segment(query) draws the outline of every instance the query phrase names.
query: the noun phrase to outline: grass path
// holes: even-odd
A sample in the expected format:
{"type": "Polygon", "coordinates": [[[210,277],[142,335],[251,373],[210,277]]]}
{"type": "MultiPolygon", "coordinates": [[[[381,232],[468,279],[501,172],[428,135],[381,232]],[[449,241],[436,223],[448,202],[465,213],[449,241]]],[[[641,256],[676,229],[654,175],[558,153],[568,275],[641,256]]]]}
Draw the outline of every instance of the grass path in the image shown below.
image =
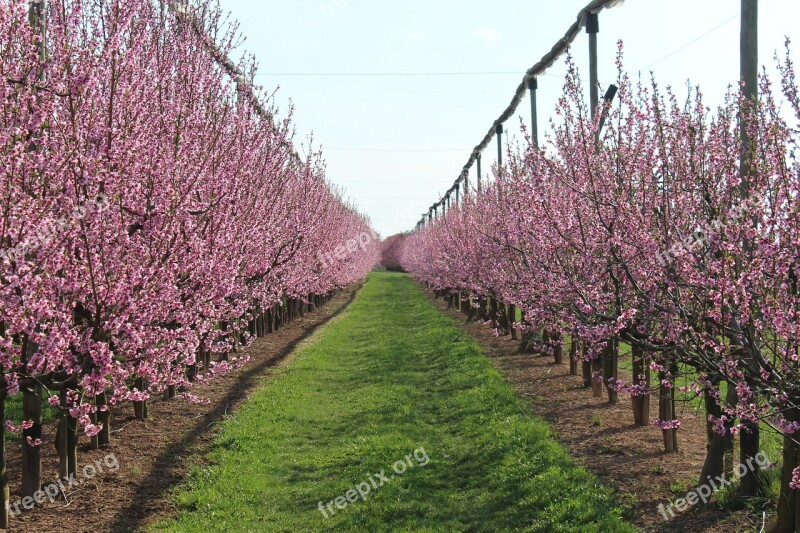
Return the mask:
{"type": "Polygon", "coordinates": [[[262,385],[224,427],[210,456],[211,466],[198,467],[176,497],[181,512],[174,521],[157,526],[159,530],[179,532],[358,531],[533,531],[598,532],[631,531],[610,495],[592,475],[574,465],[543,422],[526,414],[512,391],[455,322],[432,307],[405,275],[373,272],[353,304],[262,385]]]}

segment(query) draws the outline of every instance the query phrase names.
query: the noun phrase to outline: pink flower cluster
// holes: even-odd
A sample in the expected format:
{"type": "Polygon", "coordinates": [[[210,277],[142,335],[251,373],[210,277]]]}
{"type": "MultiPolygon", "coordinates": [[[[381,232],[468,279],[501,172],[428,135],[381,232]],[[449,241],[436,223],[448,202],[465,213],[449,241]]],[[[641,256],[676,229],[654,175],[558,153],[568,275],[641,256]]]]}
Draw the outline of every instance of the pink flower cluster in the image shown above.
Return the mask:
{"type": "MultiPolygon", "coordinates": [[[[800,138],[800,94],[789,52],[780,64],[780,88],[761,76],[758,103],[731,91],[718,109],[709,110],[697,89],[681,96],[654,81],[633,83],[623,69],[621,46],[618,63],[618,101],[601,107],[608,120],[598,134],[599,116],[591,118],[578,72],[570,58],[567,79],[549,133],[519,149],[510,148],[482,193],[471,192],[457,205],[405,238],[400,247],[400,264],[431,288],[491,297],[521,309],[529,328],[579,336],[594,358],[611,337],[641,349],[664,387],[675,388],[683,368],[703,377],[680,390],[710,396],[721,404],[725,417],[714,421],[716,431],[725,431],[726,420],[733,432],[764,419],[792,434],[799,426],[785,419],[800,400],[798,344],[800,329],[800,167],[795,154],[800,138]],[[727,403],[718,390],[724,381],[737,392],[735,402],[727,403]]],[[[659,425],[673,428],[674,420],[659,425]]]]}
{"type": "Polygon", "coordinates": [[[800,467],[793,469],[792,479],[790,485],[793,490],[800,490],[800,467]]]}
{"type": "Polygon", "coordinates": [[[670,420],[666,421],[656,420],[652,421],[652,425],[656,426],[663,430],[667,430],[678,429],[682,426],[680,420],[674,419],[676,420],[670,420]]]}
{"type": "MultiPolygon", "coordinates": [[[[171,386],[192,387],[186,376],[201,350],[228,351],[234,334],[243,333],[255,313],[284,305],[286,299],[323,295],[363,277],[379,259],[378,243],[368,243],[341,260],[320,261],[353,236],[372,232],[368,220],[345,202],[326,182],[321,154],[310,150],[302,159],[294,154],[291,115],[279,120],[262,90],[259,97],[273,116],[260,115],[237,88],[253,83],[254,63],[241,63],[246,80],[233,81],[209,51],[208,42],[158,0],[49,1],[45,57],[40,56],[28,18],[28,0],[10,0],[0,5],[0,101],[2,108],[0,188],[0,359],[7,394],[32,381],[66,383],[71,392],[63,406],[80,418],[88,435],[99,429],[89,421],[95,396],[106,391],[111,406],[122,400],[142,400],[171,386]],[[136,378],[144,379],[146,390],[136,390],[136,378]]],[[[188,8],[207,35],[213,35],[225,55],[239,39],[213,2],[197,1],[188,8]]]]}

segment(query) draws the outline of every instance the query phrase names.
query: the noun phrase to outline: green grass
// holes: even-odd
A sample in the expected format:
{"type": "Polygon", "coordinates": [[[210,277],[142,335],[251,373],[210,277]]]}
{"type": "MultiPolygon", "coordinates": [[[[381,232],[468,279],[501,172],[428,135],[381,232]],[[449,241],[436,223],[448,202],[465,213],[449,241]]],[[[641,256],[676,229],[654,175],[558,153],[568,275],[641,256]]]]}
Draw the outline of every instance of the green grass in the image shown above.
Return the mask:
{"type": "MultiPolygon", "coordinates": [[[[23,408],[22,403],[23,395],[20,393],[9,397],[6,401],[4,414],[6,419],[11,421],[15,424],[19,424],[23,419],[23,408]]],[[[58,410],[50,405],[47,401],[48,394],[43,394],[42,399],[42,422],[47,423],[55,419],[58,415],[58,410]]],[[[22,440],[22,432],[17,433],[6,433],[6,439],[12,442],[22,440]]]]}
{"type": "Polygon", "coordinates": [[[473,340],[467,337],[453,320],[434,309],[404,274],[373,273],[351,306],[296,353],[287,365],[265,381],[217,436],[209,467],[197,467],[175,497],[181,513],[173,520],[156,526],[156,530],[176,532],[235,531],[496,531],[619,532],[635,530],[621,519],[622,510],[595,477],[575,465],[542,420],[531,417],[473,340]],[[382,471],[391,476],[393,463],[422,448],[429,461],[422,467],[415,458],[410,469],[343,509],[326,519],[318,508],[382,471]]]}

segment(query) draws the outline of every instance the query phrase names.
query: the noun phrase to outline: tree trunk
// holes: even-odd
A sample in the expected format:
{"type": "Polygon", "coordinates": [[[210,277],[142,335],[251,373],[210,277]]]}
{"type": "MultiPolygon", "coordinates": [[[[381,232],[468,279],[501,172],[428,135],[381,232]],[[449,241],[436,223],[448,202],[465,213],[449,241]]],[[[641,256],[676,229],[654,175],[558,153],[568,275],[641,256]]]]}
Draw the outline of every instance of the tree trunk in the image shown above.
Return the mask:
{"type": "Polygon", "coordinates": [[[739,440],[740,444],[740,464],[744,465],[746,473],[740,480],[739,490],[739,494],[744,497],[752,497],[762,494],[762,488],[760,468],[756,461],[756,457],[760,450],[760,428],[758,424],[748,421],[743,422],[739,440]]]}
{"type": "MultiPolygon", "coordinates": [[[[724,472],[728,479],[732,479],[734,470],[734,452],[735,444],[733,434],[729,431],[726,432],[725,447],[724,472]]],[[[736,406],[738,402],[738,394],[735,383],[728,382],[727,385],[726,404],[730,406],[736,406]]],[[[734,420],[729,421],[731,427],[733,426],[734,420]]]]}
{"type": "MultiPolygon", "coordinates": [[[[794,469],[800,466],[800,445],[792,437],[797,438],[797,434],[793,435],[784,435],[783,452],[783,460],[780,495],[778,501],[777,516],[769,529],[770,533],[793,533],[800,530],[800,498],[797,491],[790,487],[794,469]]],[[[795,422],[800,421],[800,410],[793,408],[783,414],[787,419],[795,422]]],[[[799,399],[794,399],[790,403],[796,405],[799,399]]]]}
{"type": "Polygon", "coordinates": [[[575,336],[573,335],[570,342],[570,349],[569,353],[570,363],[570,376],[578,376],[578,351],[577,340],[575,336]]]}
{"type": "Polygon", "coordinates": [[[507,335],[509,332],[509,327],[507,307],[504,303],[498,301],[498,314],[500,327],[500,331],[501,335],[507,335]]]}
{"type": "MultiPolygon", "coordinates": [[[[675,404],[674,387],[667,387],[662,384],[666,378],[666,374],[662,371],[659,376],[661,384],[659,387],[659,422],[670,421],[675,420],[675,404]]],[[[677,437],[677,429],[662,429],[662,433],[664,442],[664,448],[666,453],[678,452],[677,437]]]]}
{"type": "MultiPolygon", "coordinates": [[[[146,399],[141,401],[133,401],[135,418],[139,420],[146,420],[148,416],[148,409],[146,399]]],[[[137,377],[135,381],[134,386],[139,392],[144,392],[146,388],[146,384],[144,378],[137,377]]]]}
{"type": "Polygon", "coordinates": [[[472,303],[471,298],[468,302],[469,308],[467,312],[467,322],[470,323],[475,321],[478,313],[477,314],[478,310],[474,307],[473,308],[472,303]]]}
{"type": "Polygon", "coordinates": [[[615,336],[607,341],[607,345],[603,352],[603,377],[609,403],[613,405],[618,403],[619,399],[616,387],[618,379],[618,342],[615,336]]]}
{"type": "Polygon", "coordinates": [[[70,415],[67,403],[67,390],[66,388],[60,392],[61,406],[61,410],[58,439],[59,465],[59,474],[61,478],[67,478],[73,476],[77,473],[77,419],[70,415]]]}
{"type": "Polygon", "coordinates": [[[550,335],[551,341],[553,344],[553,352],[554,360],[555,364],[559,365],[563,364],[563,346],[562,337],[561,333],[557,331],[550,335]]]}
{"type": "MultiPolygon", "coordinates": [[[[643,385],[649,389],[650,383],[650,369],[642,349],[636,346],[632,346],[632,366],[633,380],[634,384],[643,385]]],[[[640,426],[646,426],[649,424],[650,408],[650,395],[649,390],[646,394],[639,396],[632,396],[632,403],[635,425],[640,426]]]]}
{"type": "Polygon", "coordinates": [[[96,405],[98,408],[97,418],[99,423],[102,424],[102,428],[97,436],[99,446],[110,445],[111,425],[111,413],[105,392],[101,392],[96,398],[96,405]],[[100,408],[106,408],[103,410],[100,408]]]}
{"type": "Polygon", "coordinates": [[[592,379],[591,384],[594,398],[602,398],[603,394],[604,382],[602,374],[603,366],[603,359],[600,357],[596,357],[591,361],[592,375],[592,379]]]}
{"type": "Polygon", "coordinates": [[[580,351],[582,362],[581,361],[582,370],[583,384],[583,388],[588,389],[593,387],[593,379],[592,370],[593,366],[591,361],[586,360],[587,348],[585,342],[580,342],[580,351]]]}
{"type": "Polygon", "coordinates": [[[498,312],[497,301],[492,297],[488,297],[488,310],[489,318],[491,322],[493,329],[498,329],[498,312]]]}
{"type": "Polygon", "coordinates": [[[33,422],[33,426],[22,431],[22,496],[31,496],[41,488],[41,471],[42,467],[41,456],[41,446],[30,446],[26,443],[28,438],[34,440],[42,438],[42,395],[43,391],[41,385],[36,385],[29,388],[23,388],[23,416],[23,420],[33,422]]]}
{"type": "MultiPolygon", "coordinates": [[[[0,424],[0,454],[0,496],[2,500],[0,507],[0,529],[9,530],[10,506],[10,496],[9,479],[6,461],[6,447],[5,424],[0,424]]],[[[5,408],[6,394],[0,395],[0,420],[5,420],[5,408]]]]}
{"type": "Polygon", "coordinates": [[[514,326],[516,319],[516,305],[508,305],[507,308],[507,319],[512,340],[518,340],[517,330],[514,326]]]}
{"type": "Polygon", "coordinates": [[[168,400],[167,401],[175,399],[176,395],[176,389],[175,385],[168,385],[164,392],[164,400],[168,400]]]}
{"type": "MultiPolygon", "coordinates": [[[[186,373],[187,381],[193,383],[196,379],[198,371],[198,366],[196,361],[195,363],[187,366],[186,373]]],[[[197,354],[196,359],[202,359],[202,350],[197,354]]]]}

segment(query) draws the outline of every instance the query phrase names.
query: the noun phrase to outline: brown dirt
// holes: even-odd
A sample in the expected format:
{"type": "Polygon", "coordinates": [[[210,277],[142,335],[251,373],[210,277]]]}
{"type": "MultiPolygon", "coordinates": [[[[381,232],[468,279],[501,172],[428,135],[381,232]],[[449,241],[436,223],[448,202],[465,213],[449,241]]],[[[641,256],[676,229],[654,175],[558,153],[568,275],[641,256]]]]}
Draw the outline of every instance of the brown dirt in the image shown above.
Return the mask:
{"type": "MultiPolygon", "coordinates": [[[[228,375],[216,378],[206,385],[199,385],[192,390],[193,394],[211,400],[209,405],[190,404],[182,401],[152,401],[149,406],[149,421],[135,421],[131,405],[115,409],[112,415],[112,444],[100,450],[89,450],[88,438],[81,437],[78,461],[78,479],[83,468],[113,454],[120,468],[113,473],[103,466],[104,472],[67,491],[67,496],[53,503],[46,503],[12,518],[10,531],[65,532],[125,532],[134,531],[175,513],[169,491],[184,480],[191,466],[204,463],[220,423],[243,402],[262,377],[270,375],[272,369],[320,326],[342,311],[354,298],[359,286],[354,285],[340,292],[325,306],[258,340],[245,352],[252,358],[246,365],[228,375]]],[[[43,442],[43,483],[55,482],[58,478],[58,459],[53,447],[55,426],[51,423],[45,427],[43,442]]],[[[8,447],[12,506],[20,497],[20,446],[12,443],[8,447]]]]}
{"type": "MultiPolygon", "coordinates": [[[[743,512],[732,514],[712,505],[703,508],[697,507],[666,522],[658,509],[659,504],[667,505],[695,488],[705,458],[706,436],[704,413],[695,413],[686,408],[680,415],[682,426],[678,433],[679,452],[668,454],[664,452],[662,433],[657,427],[638,427],[634,424],[632,407],[628,396],[620,395],[620,403],[612,406],[603,398],[593,398],[591,390],[582,389],[582,378],[569,375],[569,355],[565,348],[564,365],[556,365],[551,356],[519,352],[520,343],[507,336],[495,337],[490,328],[478,322],[466,322],[465,315],[456,309],[447,309],[447,302],[426,291],[431,302],[439,309],[457,319],[468,333],[477,340],[500,373],[529,404],[535,413],[547,420],[574,460],[595,474],[616,493],[618,500],[632,510],[631,522],[645,531],[660,532],[696,532],[715,533],[761,530],[761,517],[749,516],[743,512]]],[[[650,420],[657,418],[658,398],[651,398],[650,420]]]]}

